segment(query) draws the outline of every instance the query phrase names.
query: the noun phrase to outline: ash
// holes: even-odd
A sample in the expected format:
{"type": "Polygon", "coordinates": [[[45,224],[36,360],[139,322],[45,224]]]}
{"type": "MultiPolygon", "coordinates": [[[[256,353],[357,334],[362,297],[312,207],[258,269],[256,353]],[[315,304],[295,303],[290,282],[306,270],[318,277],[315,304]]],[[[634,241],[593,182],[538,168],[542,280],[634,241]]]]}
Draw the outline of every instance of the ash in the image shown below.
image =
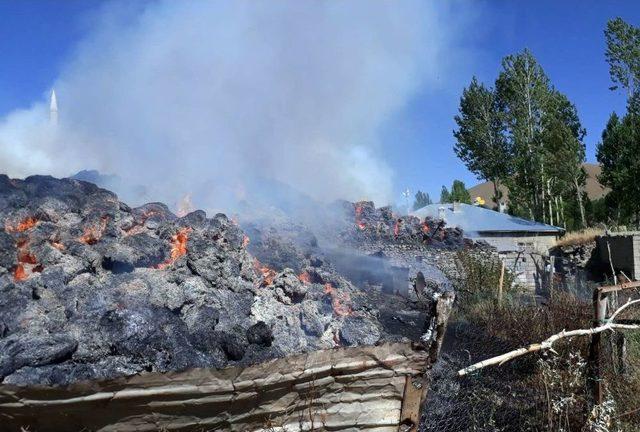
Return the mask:
{"type": "Polygon", "coordinates": [[[373,345],[385,341],[417,341],[430,345],[436,299],[452,290],[438,265],[438,257],[466,246],[460,231],[446,228],[442,222],[408,217],[396,218],[388,208],[377,209],[370,203],[336,203],[330,225],[317,229],[318,235],[281,213],[267,218],[246,218],[237,223],[220,213],[209,218],[200,210],[178,218],[163,204],[154,202],[134,209],[119,201],[115,194],[84,181],[38,176],[17,180],[0,175],[0,381],[9,385],[64,385],[78,381],[113,378],[151,371],[175,371],[193,368],[252,364],[287,355],[342,346],[373,345]]]}

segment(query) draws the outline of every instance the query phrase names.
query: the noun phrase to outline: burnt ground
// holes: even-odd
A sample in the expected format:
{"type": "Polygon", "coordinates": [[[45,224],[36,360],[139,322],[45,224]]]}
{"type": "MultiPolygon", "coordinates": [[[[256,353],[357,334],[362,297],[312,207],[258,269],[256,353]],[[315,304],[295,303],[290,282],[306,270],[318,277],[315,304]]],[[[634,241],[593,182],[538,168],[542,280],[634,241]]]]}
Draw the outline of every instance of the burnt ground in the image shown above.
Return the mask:
{"type": "Polygon", "coordinates": [[[461,232],[448,229],[438,221],[397,218],[387,209],[375,209],[370,203],[338,203],[340,224],[316,229],[322,236],[284,218],[240,221],[241,227],[222,213],[209,217],[201,210],[178,218],[163,203],[150,203],[134,209],[119,201],[117,195],[84,181],[38,176],[17,180],[0,175],[0,381],[5,384],[28,385],[61,385],[83,380],[104,379],[150,371],[171,371],[199,367],[220,367],[251,364],[291,354],[340,346],[371,345],[386,341],[414,340],[428,345],[434,300],[450,287],[431,256],[465,247],[461,232]]]}

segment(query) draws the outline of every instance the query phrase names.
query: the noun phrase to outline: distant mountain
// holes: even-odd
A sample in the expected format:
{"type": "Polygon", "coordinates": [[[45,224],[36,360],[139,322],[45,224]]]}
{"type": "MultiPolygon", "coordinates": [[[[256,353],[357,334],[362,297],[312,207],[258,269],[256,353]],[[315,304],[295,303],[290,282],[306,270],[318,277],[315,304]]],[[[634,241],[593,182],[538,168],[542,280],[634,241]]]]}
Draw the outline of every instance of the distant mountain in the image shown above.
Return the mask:
{"type": "MultiPolygon", "coordinates": [[[[585,163],[582,165],[587,174],[585,189],[590,200],[595,200],[601,198],[609,192],[609,189],[600,184],[597,177],[601,172],[601,167],[599,164],[585,163]]],[[[492,201],[494,192],[493,185],[491,182],[483,182],[469,189],[469,192],[473,201],[477,197],[481,197],[489,206],[494,202],[492,201]]],[[[508,202],[508,189],[504,186],[501,187],[504,197],[508,202]]]]}

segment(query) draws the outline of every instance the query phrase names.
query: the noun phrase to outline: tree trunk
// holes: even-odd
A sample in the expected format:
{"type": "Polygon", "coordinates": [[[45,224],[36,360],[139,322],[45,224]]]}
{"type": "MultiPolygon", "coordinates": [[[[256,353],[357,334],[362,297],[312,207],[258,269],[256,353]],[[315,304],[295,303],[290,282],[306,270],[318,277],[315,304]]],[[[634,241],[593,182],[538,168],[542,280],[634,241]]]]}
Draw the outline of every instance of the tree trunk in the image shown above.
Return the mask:
{"type": "Polygon", "coordinates": [[[576,191],[577,199],[580,212],[582,229],[583,228],[587,227],[586,221],[583,203],[581,191],[578,183],[577,178],[574,178],[574,184],[576,191]]]}
{"type": "Polygon", "coordinates": [[[551,191],[550,184],[551,180],[547,179],[546,185],[547,193],[548,205],[549,217],[550,225],[554,225],[553,208],[553,204],[551,191]]]}
{"type": "Polygon", "coordinates": [[[493,179],[492,182],[493,183],[494,193],[493,200],[495,204],[498,208],[498,210],[500,209],[499,196],[499,184],[497,179],[493,179]]]}

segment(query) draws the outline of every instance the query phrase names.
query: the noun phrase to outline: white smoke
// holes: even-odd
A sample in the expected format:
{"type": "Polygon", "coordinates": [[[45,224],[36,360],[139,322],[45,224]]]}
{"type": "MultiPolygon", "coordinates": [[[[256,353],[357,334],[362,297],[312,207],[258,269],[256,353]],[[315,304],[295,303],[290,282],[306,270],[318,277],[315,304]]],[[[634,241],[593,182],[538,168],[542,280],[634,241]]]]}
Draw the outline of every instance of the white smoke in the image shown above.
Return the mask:
{"type": "Polygon", "coordinates": [[[289,1],[160,1],[132,11],[123,3],[109,5],[97,18],[91,35],[81,43],[53,87],[58,95],[60,118],[57,129],[47,123],[46,102],[36,103],[31,110],[15,112],[0,121],[0,156],[7,174],[20,177],[36,173],[65,176],[82,169],[93,168],[120,176],[123,184],[146,186],[148,198],[173,202],[189,191],[197,207],[219,207],[244,196],[255,184],[265,180],[281,182],[321,200],[369,198],[381,204],[390,199],[393,177],[391,168],[381,159],[379,134],[386,121],[420,91],[447,76],[452,56],[452,36],[460,29],[446,2],[398,1],[289,1]]]}

